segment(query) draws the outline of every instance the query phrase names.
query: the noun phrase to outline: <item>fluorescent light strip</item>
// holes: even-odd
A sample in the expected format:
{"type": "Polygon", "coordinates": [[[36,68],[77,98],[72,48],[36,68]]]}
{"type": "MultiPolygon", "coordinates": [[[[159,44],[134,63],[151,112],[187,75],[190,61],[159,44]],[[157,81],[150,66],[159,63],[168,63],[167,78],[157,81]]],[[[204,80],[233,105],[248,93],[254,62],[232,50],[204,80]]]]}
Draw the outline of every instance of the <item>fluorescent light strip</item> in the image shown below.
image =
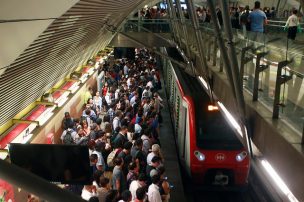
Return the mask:
{"type": "Polygon", "coordinates": [[[235,119],[231,114],[222,103],[218,101],[219,102],[217,102],[220,107],[223,111],[229,121],[237,131],[242,138],[243,138],[243,134],[242,134],[240,125],[239,125],[235,119]]]}
{"type": "MultiPolygon", "coordinates": [[[[35,123],[31,123],[28,127],[23,130],[14,140],[9,143],[21,143],[23,144],[27,143],[32,136],[33,134],[30,133],[36,128],[37,124],[35,123]],[[28,129],[29,133],[26,137],[26,131],[28,129]]],[[[7,149],[8,149],[8,145],[4,148],[7,149]]]]}
{"type": "Polygon", "coordinates": [[[38,121],[39,121],[39,126],[41,126],[49,120],[50,118],[54,113],[52,112],[55,108],[55,106],[51,106],[53,107],[49,107],[35,120],[38,121]]]}
{"type": "Polygon", "coordinates": [[[198,77],[201,82],[208,91],[208,85],[206,81],[200,76],[198,77]]]}
{"type": "Polygon", "coordinates": [[[94,68],[90,68],[88,72],[86,72],[90,75],[92,75],[94,72],[94,68]]]}
{"type": "Polygon", "coordinates": [[[69,88],[69,91],[70,89],[72,94],[76,92],[79,88],[79,83],[81,82],[78,81],[76,82],[69,88]]]}
{"type": "Polygon", "coordinates": [[[276,184],[284,194],[288,197],[289,201],[294,202],[299,202],[295,196],[292,193],[287,186],[280,177],[277,173],[269,163],[267,160],[261,160],[261,164],[262,164],[264,168],[276,184]]]}
{"type": "Polygon", "coordinates": [[[89,75],[87,73],[83,74],[80,78],[80,81],[83,83],[87,80],[89,75]]]}
{"type": "Polygon", "coordinates": [[[68,100],[68,98],[69,92],[68,91],[64,92],[58,99],[56,99],[55,103],[57,103],[59,108],[60,107],[68,100]]]}

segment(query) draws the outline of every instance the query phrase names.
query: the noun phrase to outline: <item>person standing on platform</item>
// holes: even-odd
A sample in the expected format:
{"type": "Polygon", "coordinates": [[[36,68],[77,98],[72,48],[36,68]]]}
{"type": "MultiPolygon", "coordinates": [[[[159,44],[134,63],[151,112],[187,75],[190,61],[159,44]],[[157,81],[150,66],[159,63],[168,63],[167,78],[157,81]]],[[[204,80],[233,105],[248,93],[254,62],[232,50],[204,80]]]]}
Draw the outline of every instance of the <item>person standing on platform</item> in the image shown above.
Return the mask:
{"type": "Polygon", "coordinates": [[[115,158],[114,161],[115,166],[113,170],[112,183],[112,188],[116,190],[121,194],[123,191],[127,189],[127,185],[125,176],[124,176],[122,168],[124,163],[122,158],[115,158]]]}
{"type": "Polygon", "coordinates": [[[87,92],[86,90],[83,96],[83,103],[84,105],[87,104],[88,101],[91,97],[93,100],[93,92],[92,87],[88,87],[87,92]]]}
{"type": "Polygon", "coordinates": [[[297,10],[295,10],[297,9],[293,10],[292,14],[288,19],[286,22],[284,29],[284,30],[288,29],[288,31],[287,38],[292,40],[296,40],[295,39],[297,32],[301,32],[301,28],[299,22],[299,20],[297,14],[297,10]]]}
{"type": "Polygon", "coordinates": [[[249,15],[248,20],[250,23],[250,27],[252,34],[251,40],[254,42],[259,38],[257,37],[263,33],[264,33],[264,25],[267,24],[267,19],[266,15],[260,8],[260,2],[258,1],[256,1],[254,5],[254,9],[249,15]]]}
{"type": "Polygon", "coordinates": [[[250,10],[248,5],[246,5],[246,6],[240,17],[240,23],[242,27],[243,33],[245,40],[248,37],[247,34],[248,31],[250,31],[250,22],[249,24],[248,19],[250,12],[250,10]]]}
{"type": "Polygon", "coordinates": [[[152,184],[149,186],[148,191],[148,198],[149,202],[158,202],[162,201],[161,196],[159,191],[159,187],[158,185],[160,182],[160,176],[157,174],[152,177],[152,184]]]}

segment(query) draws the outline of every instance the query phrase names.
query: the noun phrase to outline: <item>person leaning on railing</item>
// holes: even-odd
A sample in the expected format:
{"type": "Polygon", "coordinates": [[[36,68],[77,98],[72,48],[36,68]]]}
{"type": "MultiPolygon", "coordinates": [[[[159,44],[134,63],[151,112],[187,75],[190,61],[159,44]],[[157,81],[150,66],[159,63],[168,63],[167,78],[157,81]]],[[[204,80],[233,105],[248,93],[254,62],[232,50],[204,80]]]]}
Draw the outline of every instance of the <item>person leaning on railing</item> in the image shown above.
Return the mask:
{"type": "Polygon", "coordinates": [[[299,21],[297,14],[297,10],[295,10],[297,9],[293,10],[292,14],[288,19],[286,22],[285,27],[284,25],[284,30],[288,30],[287,38],[292,40],[296,40],[295,39],[297,32],[301,32],[302,31],[300,26],[299,21]]]}

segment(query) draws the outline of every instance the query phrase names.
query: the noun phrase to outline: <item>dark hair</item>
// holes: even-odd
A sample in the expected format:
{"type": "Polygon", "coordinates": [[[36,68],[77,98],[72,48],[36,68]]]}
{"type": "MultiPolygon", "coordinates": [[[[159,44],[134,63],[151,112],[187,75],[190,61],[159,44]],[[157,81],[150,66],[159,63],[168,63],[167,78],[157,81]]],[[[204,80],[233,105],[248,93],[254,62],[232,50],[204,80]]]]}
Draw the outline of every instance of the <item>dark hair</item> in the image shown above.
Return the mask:
{"type": "Polygon", "coordinates": [[[299,13],[298,12],[295,8],[292,13],[295,14],[299,13]]]}
{"type": "Polygon", "coordinates": [[[99,185],[102,187],[106,187],[107,185],[107,183],[108,185],[110,181],[107,177],[101,176],[99,181],[99,185]]]}
{"type": "Polygon", "coordinates": [[[123,141],[120,139],[118,139],[114,144],[113,146],[115,149],[118,148],[123,148],[123,141]]]}
{"type": "Polygon", "coordinates": [[[156,174],[152,176],[151,179],[153,184],[158,184],[160,181],[160,175],[158,174],[156,174]]]}
{"type": "Polygon", "coordinates": [[[86,109],[85,112],[86,115],[90,115],[91,113],[91,109],[86,109]]]}
{"type": "Polygon", "coordinates": [[[105,202],[112,202],[117,201],[118,191],[116,190],[109,190],[105,198],[105,202]]]}
{"type": "Polygon", "coordinates": [[[160,175],[164,174],[165,170],[165,167],[163,166],[159,166],[157,169],[159,175],[160,175]]]}
{"type": "Polygon", "coordinates": [[[132,144],[132,143],[128,141],[129,142],[125,142],[124,145],[124,149],[129,150],[131,149],[133,145],[132,144]]]}
{"type": "Polygon", "coordinates": [[[135,142],[136,147],[137,146],[141,146],[143,143],[144,142],[140,139],[137,139],[135,142]]]}
{"type": "Polygon", "coordinates": [[[256,9],[260,8],[260,2],[259,1],[255,1],[254,6],[255,10],[256,9]]]}
{"type": "Polygon", "coordinates": [[[90,157],[90,161],[93,162],[93,161],[98,159],[98,158],[97,154],[91,154],[90,157]]]}
{"type": "Polygon", "coordinates": [[[73,119],[74,123],[80,123],[80,119],[79,118],[75,118],[73,119]]]}
{"type": "Polygon", "coordinates": [[[104,175],[102,174],[105,172],[98,170],[96,170],[93,174],[93,178],[99,186],[100,183],[100,177],[104,175]]]}
{"type": "Polygon", "coordinates": [[[95,146],[95,150],[99,151],[103,151],[105,148],[105,143],[101,141],[97,141],[95,146]]]}
{"type": "Polygon", "coordinates": [[[94,196],[93,196],[87,201],[92,202],[99,202],[99,201],[98,197],[94,196]]]}
{"type": "Polygon", "coordinates": [[[101,118],[97,118],[96,120],[96,124],[100,125],[102,123],[102,119],[101,118]]]}
{"type": "Polygon", "coordinates": [[[131,162],[128,166],[128,170],[134,170],[136,167],[137,166],[135,162],[131,162]]]}
{"type": "Polygon", "coordinates": [[[126,190],[122,192],[121,196],[122,200],[128,202],[126,201],[130,201],[131,198],[132,200],[132,196],[130,191],[128,190],[126,190]]]}
{"type": "Polygon", "coordinates": [[[146,181],[147,179],[146,175],[144,173],[140,173],[138,177],[138,180],[141,181],[146,181]]]}
{"type": "Polygon", "coordinates": [[[151,161],[152,162],[154,163],[162,161],[161,160],[161,158],[157,156],[154,156],[151,161]]]}
{"type": "Polygon", "coordinates": [[[108,115],[104,115],[103,120],[103,122],[110,122],[110,116],[108,115]]]}
{"type": "Polygon", "coordinates": [[[114,160],[114,164],[120,166],[121,165],[123,161],[122,162],[122,158],[116,157],[114,160]]]}
{"type": "Polygon", "coordinates": [[[136,198],[139,200],[143,200],[145,198],[146,192],[146,188],[145,187],[141,187],[137,189],[136,192],[136,198]]]}
{"type": "Polygon", "coordinates": [[[120,131],[128,129],[127,126],[123,125],[120,127],[120,131]]]}

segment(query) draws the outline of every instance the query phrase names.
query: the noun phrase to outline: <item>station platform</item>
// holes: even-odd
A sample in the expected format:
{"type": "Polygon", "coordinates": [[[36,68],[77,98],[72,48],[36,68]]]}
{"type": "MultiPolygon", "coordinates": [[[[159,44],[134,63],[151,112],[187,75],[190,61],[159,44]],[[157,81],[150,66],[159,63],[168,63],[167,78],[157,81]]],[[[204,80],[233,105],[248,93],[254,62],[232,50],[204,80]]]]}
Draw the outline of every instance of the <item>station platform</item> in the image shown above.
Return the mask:
{"type": "Polygon", "coordinates": [[[162,151],[164,156],[165,160],[166,175],[168,178],[169,183],[173,186],[170,193],[170,201],[178,202],[182,202],[186,201],[183,185],[181,171],[177,154],[177,150],[174,137],[174,133],[171,120],[169,108],[165,91],[164,82],[162,78],[162,84],[163,88],[158,91],[163,100],[164,107],[161,112],[162,113],[163,121],[160,128],[160,139],[162,151]]]}

